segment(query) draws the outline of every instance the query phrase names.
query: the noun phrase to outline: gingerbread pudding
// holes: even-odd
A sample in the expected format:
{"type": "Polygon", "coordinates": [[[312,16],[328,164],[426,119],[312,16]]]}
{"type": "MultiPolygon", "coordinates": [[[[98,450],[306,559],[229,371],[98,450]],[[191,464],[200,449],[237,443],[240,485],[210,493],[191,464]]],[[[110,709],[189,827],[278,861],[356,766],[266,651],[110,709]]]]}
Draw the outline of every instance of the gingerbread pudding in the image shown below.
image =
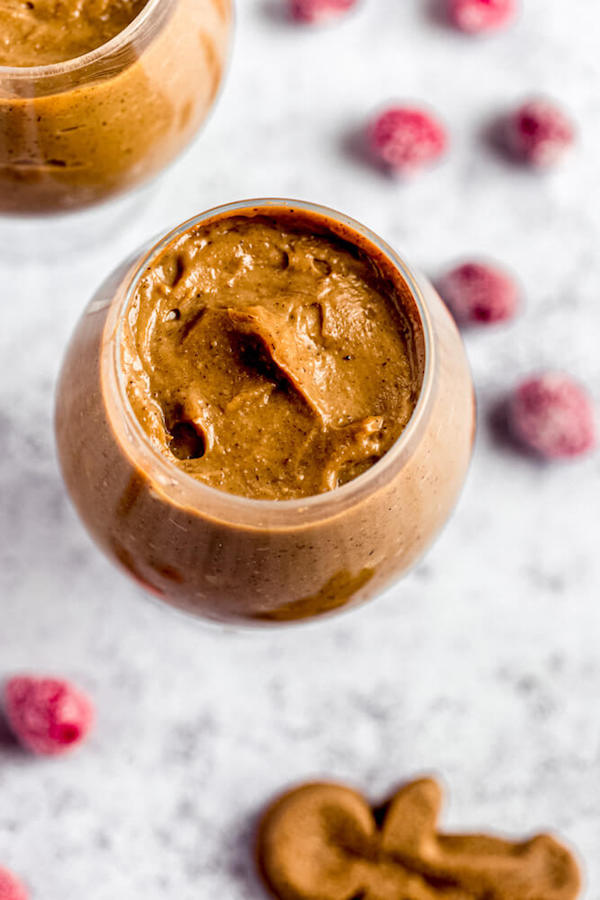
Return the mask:
{"type": "Polygon", "coordinates": [[[336,488],[366,471],[389,450],[409,421],[417,401],[423,374],[413,315],[384,266],[359,246],[331,233],[320,218],[280,212],[274,216],[234,217],[191,229],[166,248],[143,275],[126,317],[123,356],[128,398],[151,443],[184,472],[213,487],[251,498],[281,500],[309,496],[336,488]]]}
{"type": "Polygon", "coordinates": [[[231,22],[230,0],[42,0],[24,4],[19,0],[5,0],[0,7],[0,212],[43,213],[85,207],[143,182],[166,166],[192,139],[212,104],[221,81],[231,22]]]}
{"type": "Polygon", "coordinates": [[[234,204],[198,218],[164,239],[127,272],[121,271],[101,289],[76,331],[65,360],[58,390],[57,439],[65,480],[82,517],[101,546],[143,584],[170,603],[195,614],[223,621],[290,621],[317,615],[372,597],[417,560],[447,517],[459,492],[470,456],[474,424],[473,392],[462,345],[452,319],[428,282],[416,282],[388,247],[357,223],[333,212],[297,202],[263,201],[255,204],[234,204]]]}

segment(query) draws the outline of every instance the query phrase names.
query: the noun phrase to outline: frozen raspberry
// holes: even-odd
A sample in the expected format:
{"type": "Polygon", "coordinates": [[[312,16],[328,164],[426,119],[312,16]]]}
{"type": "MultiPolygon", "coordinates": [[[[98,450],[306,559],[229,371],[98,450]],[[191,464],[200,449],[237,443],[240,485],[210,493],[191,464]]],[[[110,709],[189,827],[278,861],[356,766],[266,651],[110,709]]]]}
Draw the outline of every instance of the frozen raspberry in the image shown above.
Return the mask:
{"type": "Polygon", "coordinates": [[[335,18],[342,15],[348,11],[356,4],[356,0],[290,0],[290,12],[293,19],[299,22],[314,24],[321,23],[335,18]]]}
{"type": "Polygon", "coordinates": [[[500,29],[508,25],[516,15],[516,0],[448,0],[448,16],[452,24],[462,31],[471,34],[490,32],[500,29]]]}
{"type": "Polygon", "coordinates": [[[566,374],[550,372],[529,378],[519,385],[510,400],[508,409],[510,426],[515,436],[526,446],[546,459],[558,459],[578,456],[592,449],[595,444],[595,430],[594,413],[591,401],[585,389],[566,374]]]}
{"type": "Polygon", "coordinates": [[[515,282],[507,273],[492,265],[469,261],[447,272],[437,283],[439,293],[459,323],[498,323],[512,318],[515,314],[518,305],[519,293],[515,282]]]}
{"type": "Polygon", "coordinates": [[[507,151],[517,159],[532,166],[542,168],[551,166],[557,162],[574,143],[575,135],[573,126],[563,111],[550,100],[536,99],[525,103],[506,119],[504,138],[507,151]]]}
{"type": "Polygon", "coordinates": [[[403,175],[410,175],[438,159],[447,147],[447,138],[445,130],[441,124],[428,113],[420,109],[407,107],[392,107],[383,112],[373,123],[370,130],[371,146],[377,157],[393,170],[403,175]]]}
{"type": "Polygon", "coordinates": [[[21,676],[10,679],[5,687],[5,710],[8,722],[15,735],[26,748],[39,755],[57,755],[72,749],[84,739],[89,731],[93,720],[93,707],[88,698],[66,681],[52,678],[40,678],[21,676]]]}
{"type": "Polygon", "coordinates": [[[14,874],[0,866],[0,900],[28,900],[28,895],[24,887],[14,874]]]}

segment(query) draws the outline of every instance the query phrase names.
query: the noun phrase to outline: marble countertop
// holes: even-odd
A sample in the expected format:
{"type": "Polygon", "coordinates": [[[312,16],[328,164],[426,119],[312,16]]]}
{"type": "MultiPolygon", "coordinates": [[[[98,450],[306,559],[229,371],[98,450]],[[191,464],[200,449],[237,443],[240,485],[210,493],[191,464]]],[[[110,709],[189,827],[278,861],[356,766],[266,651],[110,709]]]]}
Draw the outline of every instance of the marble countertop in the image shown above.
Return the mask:
{"type": "Polygon", "coordinates": [[[253,822],[265,801],[288,784],[317,776],[348,780],[378,800],[415,773],[439,772],[450,793],[443,824],[449,828],[494,828],[520,835],[552,827],[577,847],[585,863],[587,900],[600,898],[600,641],[599,456],[570,465],[540,466],[497,441],[488,419],[497,401],[521,373],[548,365],[565,367],[600,392],[600,205],[593,194],[600,177],[600,14],[595,0],[523,0],[524,14],[514,30],[492,39],[470,40],[443,29],[426,0],[364,0],[358,12],[336,26],[317,31],[290,26],[279,14],[279,0],[240,0],[232,68],[217,108],[199,141],[149,190],[115,205],[54,223],[0,221],[0,597],[0,678],[20,669],[67,674],[91,692],[98,707],[98,727],[85,748],[63,760],[35,761],[0,737],[0,861],[24,875],[35,898],[75,900],[226,898],[261,900],[251,855],[253,822]],[[496,256],[519,275],[527,302],[515,324],[466,336],[480,403],[480,433],[467,487],[451,523],[418,569],[374,604],[332,620],[287,630],[244,632],[204,628],[151,604],[95,550],[72,510],[58,475],[52,436],[52,394],[63,347],[84,304],[107,272],[146,238],[213,204],[261,194],[300,197],[335,206],[372,226],[414,264],[433,274],[459,256],[478,254],[496,256]],[[393,97],[423,100],[439,111],[453,133],[452,152],[444,164],[408,185],[396,184],[355,154],[353,136],[375,109],[393,97]],[[550,175],[537,177],[510,167],[489,152],[480,136],[490,118],[523,96],[542,91],[560,99],[580,125],[581,139],[569,162],[550,175]]]}

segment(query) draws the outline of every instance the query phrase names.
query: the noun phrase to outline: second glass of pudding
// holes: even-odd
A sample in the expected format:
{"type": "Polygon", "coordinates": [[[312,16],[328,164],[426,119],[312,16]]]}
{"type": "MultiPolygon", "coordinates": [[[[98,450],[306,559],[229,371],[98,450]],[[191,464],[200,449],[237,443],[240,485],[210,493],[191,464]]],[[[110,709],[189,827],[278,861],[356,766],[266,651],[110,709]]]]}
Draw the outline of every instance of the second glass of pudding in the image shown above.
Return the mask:
{"type": "Polygon", "coordinates": [[[141,184],[159,172],[189,144],[210,109],[221,82],[231,32],[231,0],[63,0],[3,1],[0,5],[0,213],[40,214],[84,208],[141,184]]]}
{"type": "Polygon", "coordinates": [[[197,616],[224,622],[289,622],[325,614],[371,598],[415,564],[441,528],[457,499],[470,459],[475,423],[473,389],[462,343],[451,316],[429,282],[409,270],[390,247],[362,225],[335,211],[298,201],[260,200],[225,205],[183,224],[108,279],[87,308],[70,343],[59,380],[56,416],[58,449],[65,481],[82,519],[101,548],[144,586],[168,603],[197,616]]]}

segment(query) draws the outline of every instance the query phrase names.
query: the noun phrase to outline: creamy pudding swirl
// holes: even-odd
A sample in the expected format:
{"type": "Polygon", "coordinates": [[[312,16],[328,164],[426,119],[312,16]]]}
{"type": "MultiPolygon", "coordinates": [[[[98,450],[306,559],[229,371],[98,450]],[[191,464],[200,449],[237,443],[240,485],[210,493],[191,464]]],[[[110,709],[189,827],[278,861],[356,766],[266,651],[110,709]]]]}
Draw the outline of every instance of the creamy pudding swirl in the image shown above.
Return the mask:
{"type": "Polygon", "coordinates": [[[0,65],[18,67],[48,65],[68,60],[84,54],[99,47],[113,38],[129,25],[146,4],[147,0],[0,0],[0,65]]]}
{"type": "Polygon", "coordinates": [[[138,419],[154,446],[190,475],[211,486],[235,494],[262,499],[290,499],[322,493],[350,481],[368,469],[388,451],[406,425],[416,405],[422,376],[415,346],[415,328],[391,279],[367,251],[329,231],[307,214],[278,214],[228,218],[190,229],[161,252],[144,273],[129,308],[122,343],[122,359],[129,400],[138,419]]]}

